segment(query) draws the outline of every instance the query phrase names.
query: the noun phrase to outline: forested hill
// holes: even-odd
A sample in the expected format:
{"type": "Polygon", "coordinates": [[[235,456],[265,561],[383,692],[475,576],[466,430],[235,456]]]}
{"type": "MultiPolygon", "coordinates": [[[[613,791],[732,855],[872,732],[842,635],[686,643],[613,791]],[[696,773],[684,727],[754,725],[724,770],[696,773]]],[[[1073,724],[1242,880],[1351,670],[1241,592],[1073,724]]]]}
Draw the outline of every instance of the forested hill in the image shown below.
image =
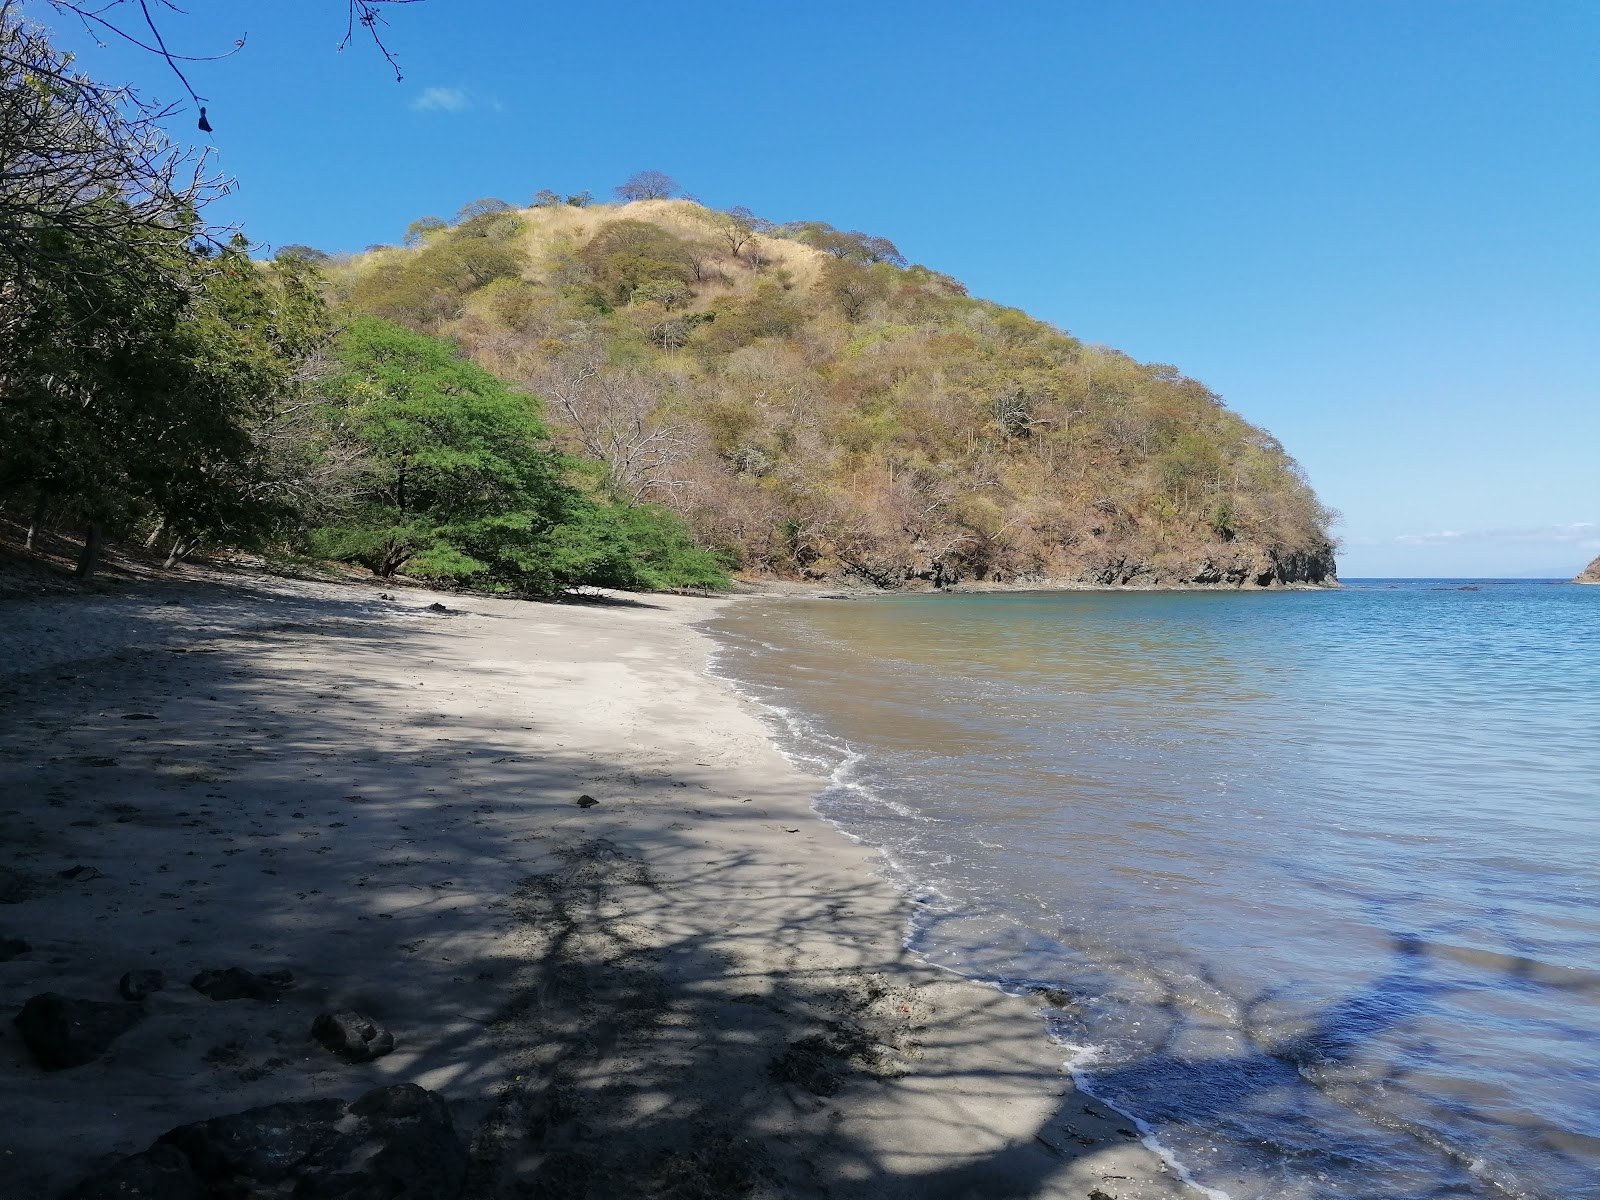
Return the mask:
{"type": "Polygon", "coordinates": [[[1334,582],[1328,512],[1278,442],[1177,369],[1087,344],[1015,309],[971,297],[957,280],[904,260],[891,242],[810,221],[778,227],[742,210],[719,212],[687,200],[647,199],[609,207],[543,193],[529,210],[481,200],[450,221],[431,217],[413,223],[405,243],[326,265],[337,297],[350,308],[453,339],[483,368],[544,398],[558,437],[603,464],[621,498],[656,502],[682,513],[698,541],[746,573],[898,586],[965,581],[1247,586],[1334,582]]]}

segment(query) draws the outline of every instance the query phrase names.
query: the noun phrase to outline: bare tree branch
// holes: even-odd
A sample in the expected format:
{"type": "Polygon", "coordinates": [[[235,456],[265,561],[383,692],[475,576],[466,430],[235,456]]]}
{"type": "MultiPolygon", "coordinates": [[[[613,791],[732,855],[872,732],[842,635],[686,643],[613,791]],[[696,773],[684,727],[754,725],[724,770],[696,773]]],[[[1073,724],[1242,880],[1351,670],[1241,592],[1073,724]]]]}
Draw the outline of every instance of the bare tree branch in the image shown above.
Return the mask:
{"type": "Polygon", "coordinates": [[[582,347],[558,359],[532,382],[537,390],[552,400],[560,422],[570,430],[586,454],[606,465],[610,486],[634,505],[684,485],[674,469],[691,455],[692,443],[686,424],[662,419],[663,397],[659,383],[640,373],[607,365],[597,348],[582,347]]]}
{"type": "MultiPolygon", "coordinates": [[[[75,16],[98,42],[105,33],[162,59],[177,78],[190,98],[197,104],[206,100],[195,91],[180,63],[211,62],[230,57],[244,48],[248,34],[241,34],[230,49],[215,55],[193,55],[176,53],[169,48],[161,26],[152,10],[152,0],[103,0],[99,3],[86,3],[81,0],[46,0],[55,11],[75,16]],[[148,37],[107,16],[126,5],[137,7],[139,19],[148,31],[148,37]]],[[[365,30],[374,45],[393,71],[397,82],[403,79],[400,65],[383,36],[382,29],[387,24],[381,6],[418,3],[422,0],[347,0],[347,29],[336,49],[343,51],[352,40],[358,28],[365,30]]],[[[153,0],[156,5],[176,13],[184,12],[171,0],[153,0]]]]}
{"type": "Polygon", "coordinates": [[[140,241],[114,236],[136,228],[178,237],[219,239],[226,231],[205,228],[198,217],[206,202],[228,191],[228,183],[207,169],[207,153],[172,143],[161,126],[174,109],[148,104],[129,88],[100,84],[71,69],[71,57],[53,48],[43,34],[17,18],[16,0],[0,0],[0,275],[12,300],[27,289],[37,270],[76,243],[116,244],[135,254],[140,241]]]}

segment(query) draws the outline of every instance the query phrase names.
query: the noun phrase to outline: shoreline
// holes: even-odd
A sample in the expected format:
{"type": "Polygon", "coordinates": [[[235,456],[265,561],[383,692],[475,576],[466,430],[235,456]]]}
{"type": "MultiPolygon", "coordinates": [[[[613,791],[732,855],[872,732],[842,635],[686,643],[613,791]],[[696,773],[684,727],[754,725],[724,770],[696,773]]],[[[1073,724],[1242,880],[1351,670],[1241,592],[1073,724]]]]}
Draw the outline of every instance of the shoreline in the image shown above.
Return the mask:
{"type": "Polygon", "coordinates": [[[472,1150],[467,1196],[498,1197],[529,1178],[556,1195],[601,1195],[623,1178],[642,1195],[1100,1196],[1137,1200],[1194,1195],[1118,1115],[1077,1091],[1032,1004],[921,962],[902,947],[908,901],[873,871],[873,855],[811,810],[820,785],[783,758],[750,703],[706,669],[714,642],[697,624],[730,600],[657,595],[559,606],[407,589],[380,601],[377,586],[255,579],[1,601],[7,693],[0,710],[0,832],[0,936],[25,939],[31,949],[0,965],[0,999],[9,1013],[40,991],[111,1001],[123,970],[155,966],[168,975],[141,1020],[96,1062],[53,1073],[35,1067],[8,1020],[0,1047],[14,1084],[0,1100],[0,1160],[24,1197],[53,1197],[79,1177],[179,1124],[280,1100],[354,1094],[410,1079],[442,1093],[472,1150]],[[318,1011],[358,1008],[395,1033],[394,1054],[348,1066],[305,1036],[318,1011]],[[184,982],[197,970],[292,970],[297,983],[275,1003],[207,1000],[184,982]]]}
{"type": "Polygon", "coordinates": [[[886,588],[866,583],[844,582],[827,583],[772,579],[750,580],[736,580],[730,598],[856,599],[918,595],[944,595],[957,596],[966,594],[1083,592],[1088,593],[1234,593],[1267,595],[1291,592],[1324,592],[1342,590],[1346,584],[1336,579],[1323,584],[1300,583],[1278,584],[1264,587],[1227,584],[1099,584],[1068,580],[1052,580],[1024,583],[990,582],[964,582],[938,587],[927,585],[886,588]]]}

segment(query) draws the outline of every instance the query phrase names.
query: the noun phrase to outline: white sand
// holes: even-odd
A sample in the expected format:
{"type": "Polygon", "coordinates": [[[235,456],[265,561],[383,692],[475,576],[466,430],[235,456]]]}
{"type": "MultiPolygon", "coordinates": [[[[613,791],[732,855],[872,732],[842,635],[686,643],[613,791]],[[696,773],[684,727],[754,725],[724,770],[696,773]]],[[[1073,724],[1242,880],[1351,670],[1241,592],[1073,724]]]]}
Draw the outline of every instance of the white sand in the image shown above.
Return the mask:
{"type": "Polygon", "coordinates": [[[777,755],[751,708],[703,671],[710,643],[689,624],[728,602],[657,596],[606,606],[532,604],[350,586],[247,579],[0,602],[0,918],[0,937],[26,938],[32,951],[0,966],[0,1011],[45,990],[109,1001],[124,970],[159,966],[169,983],[101,1061],[53,1073],[37,1068],[7,1018],[0,1027],[0,1196],[45,1197],[179,1123],[282,1099],[355,1094],[377,1083],[412,1080],[443,1092],[474,1149],[469,1196],[511,1195],[519,1179],[552,1196],[1172,1197],[1189,1194],[1116,1117],[1074,1092],[1032,1006],[926,967],[902,952],[905,901],[872,873],[872,856],[810,813],[818,785],[777,755]],[[395,1032],[398,1050],[372,1064],[349,1066],[306,1039],[316,1013],[346,1006],[368,1013],[395,1032]],[[209,1001],[187,985],[199,969],[292,970],[299,984],[278,1003],[209,1001]],[[102,874],[76,883],[57,874],[81,864],[102,874]]]}

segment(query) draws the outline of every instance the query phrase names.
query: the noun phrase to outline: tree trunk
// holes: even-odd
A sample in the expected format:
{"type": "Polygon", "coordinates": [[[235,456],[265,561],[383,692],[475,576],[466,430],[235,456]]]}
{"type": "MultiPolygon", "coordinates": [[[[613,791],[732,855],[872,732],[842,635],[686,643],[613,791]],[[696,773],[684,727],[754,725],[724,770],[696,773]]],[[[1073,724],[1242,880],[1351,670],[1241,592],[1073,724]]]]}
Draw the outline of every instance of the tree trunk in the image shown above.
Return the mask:
{"type": "Polygon", "coordinates": [[[85,580],[92,578],[98,568],[103,536],[102,524],[97,521],[91,521],[88,526],[83,548],[76,571],[77,578],[85,580]]]}
{"type": "Polygon", "coordinates": [[[147,551],[152,548],[165,528],[165,522],[161,521],[155,526],[147,537],[144,547],[147,551]]]}
{"type": "Polygon", "coordinates": [[[170,570],[179,559],[185,556],[193,546],[186,546],[184,539],[180,537],[175,539],[168,555],[163,565],[163,570],[170,570]]]}
{"type": "Polygon", "coordinates": [[[392,549],[386,552],[380,561],[376,573],[381,578],[386,579],[392,577],[408,560],[410,555],[392,549]]]}
{"type": "Polygon", "coordinates": [[[25,550],[33,551],[36,538],[45,516],[45,499],[41,496],[36,502],[30,521],[25,543],[25,550]]]}

